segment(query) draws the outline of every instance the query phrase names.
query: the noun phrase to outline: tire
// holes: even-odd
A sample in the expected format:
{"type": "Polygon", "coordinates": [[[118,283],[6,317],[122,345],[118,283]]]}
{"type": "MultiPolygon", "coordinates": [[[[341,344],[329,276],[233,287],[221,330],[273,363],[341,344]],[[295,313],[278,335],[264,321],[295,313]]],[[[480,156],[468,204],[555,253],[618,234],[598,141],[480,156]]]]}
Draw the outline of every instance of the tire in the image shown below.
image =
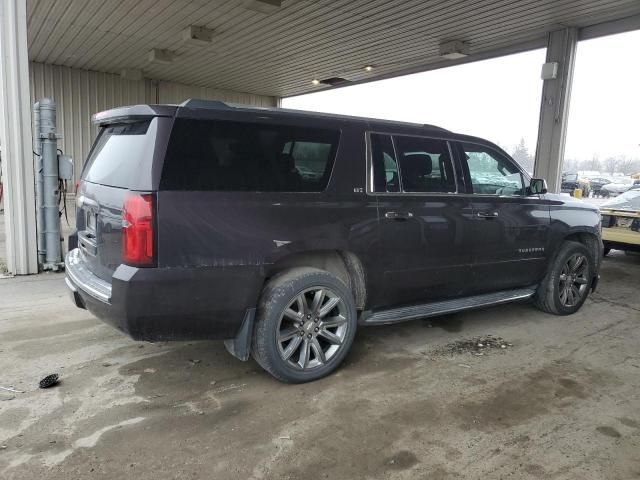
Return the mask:
{"type": "Polygon", "coordinates": [[[333,372],[345,358],[354,339],[357,326],[357,312],[352,292],[342,281],[327,271],[308,267],[301,267],[282,272],[268,282],[263,291],[259,305],[253,334],[252,355],[259,365],[277,379],[289,383],[301,383],[317,380],[333,372]],[[314,307],[320,298],[320,308],[314,307]]]}
{"type": "Polygon", "coordinates": [[[583,244],[572,241],[566,241],[560,248],[550,265],[547,273],[538,288],[534,297],[534,303],[540,310],[557,315],[567,315],[575,313],[582,306],[588,295],[595,269],[595,260],[592,253],[583,244]],[[583,259],[574,273],[569,262],[580,257],[583,259]]]}

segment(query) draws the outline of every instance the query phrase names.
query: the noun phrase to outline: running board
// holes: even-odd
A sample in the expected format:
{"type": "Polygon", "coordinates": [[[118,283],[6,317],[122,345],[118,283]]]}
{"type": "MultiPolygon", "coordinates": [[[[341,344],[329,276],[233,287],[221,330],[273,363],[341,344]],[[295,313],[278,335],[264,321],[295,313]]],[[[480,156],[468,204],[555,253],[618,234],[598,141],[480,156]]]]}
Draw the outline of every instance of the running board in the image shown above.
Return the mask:
{"type": "Polygon", "coordinates": [[[374,312],[363,312],[361,319],[361,323],[368,325],[391,324],[421,318],[436,316],[471,309],[496,305],[527,299],[534,295],[537,287],[530,287],[503,291],[448,300],[419,305],[410,306],[374,312]]]}

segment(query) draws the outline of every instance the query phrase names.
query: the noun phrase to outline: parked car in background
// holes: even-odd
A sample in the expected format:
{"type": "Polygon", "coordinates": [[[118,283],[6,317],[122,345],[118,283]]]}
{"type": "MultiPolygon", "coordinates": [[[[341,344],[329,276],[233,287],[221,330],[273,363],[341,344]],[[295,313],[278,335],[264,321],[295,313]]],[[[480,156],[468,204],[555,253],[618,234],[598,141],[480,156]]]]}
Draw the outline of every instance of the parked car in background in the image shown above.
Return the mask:
{"type": "Polygon", "coordinates": [[[594,177],[589,179],[591,190],[594,196],[599,196],[601,193],[601,188],[606,185],[612,182],[610,179],[603,177],[594,177]]]}
{"type": "Polygon", "coordinates": [[[547,192],[544,179],[531,179],[508,154],[491,142],[432,126],[277,109],[238,107],[219,102],[189,101],[181,105],[141,105],[110,110],[93,117],[100,130],[82,172],[77,199],[77,233],[70,237],[65,276],[75,304],[139,340],[224,339],[228,352],[245,361],[251,354],[268,373],[287,382],[312,381],[332,372],[346,356],[359,326],[387,324],[531,298],[540,310],[563,316],[577,312],[597,283],[602,251],[600,216],[595,205],[547,192]]]}
{"type": "Polygon", "coordinates": [[[613,197],[625,192],[634,186],[635,182],[640,182],[631,178],[625,177],[619,177],[614,179],[609,183],[602,186],[600,192],[603,197],[613,197]]]}
{"type": "Polygon", "coordinates": [[[582,196],[587,198],[590,194],[591,189],[588,180],[580,178],[580,176],[576,173],[565,173],[562,175],[561,192],[564,193],[568,193],[572,196],[574,195],[574,191],[578,188],[582,190],[582,196]]]}
{"type": "Polygon", "coordinates": [[[602,204],[600,208],[602,219],[602,232],[605,256],[612,249],[631,251],[640,251],[640,184],[614,198],[608,200],[602,204]]]}

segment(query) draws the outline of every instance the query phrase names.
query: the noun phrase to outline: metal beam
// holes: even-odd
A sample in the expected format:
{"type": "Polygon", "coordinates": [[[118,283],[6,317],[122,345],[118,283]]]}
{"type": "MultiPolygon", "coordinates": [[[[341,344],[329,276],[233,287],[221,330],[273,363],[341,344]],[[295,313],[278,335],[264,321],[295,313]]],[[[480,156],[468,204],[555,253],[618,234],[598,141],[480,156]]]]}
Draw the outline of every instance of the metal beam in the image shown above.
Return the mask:
{"type": "Polygon", "coordinates": [[[5,222],[7,246],[7,267],[10,273],[17,274],[38,273],[36,230],[36,222],[30,106],[27,37],[26,0],[1,0],[0,6],[0,144],[2,149],[3,177],[5,200],[5,222]]]}
{"type": "Polygon", "coordinates": [[[546,63],[557,63],[557,77],[544,80],[542,95],[534,174],[535,178],[546,178],[550,192],[558,192],[560,187],[560,180],[561,170],[564,154],[570,98],[578,37],[578,30],[572,27],[549,33],[548,39],[546,63]]]}

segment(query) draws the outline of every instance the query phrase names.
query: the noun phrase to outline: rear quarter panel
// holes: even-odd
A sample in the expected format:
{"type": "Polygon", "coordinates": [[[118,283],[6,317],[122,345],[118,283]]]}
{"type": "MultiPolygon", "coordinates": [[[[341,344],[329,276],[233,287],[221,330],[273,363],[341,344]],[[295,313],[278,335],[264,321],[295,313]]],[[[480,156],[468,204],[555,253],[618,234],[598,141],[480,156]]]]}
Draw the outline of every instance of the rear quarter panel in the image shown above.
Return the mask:
{"type": "MultiPolygon", "coordinates": [[[[158,191],[158,267],[236,272],[247,279],[237,286],[247,291],[244,300],[249,308],[257,304],[264,280],[270,275],[273,264],[293,254],[314,251],[340,250],[354,252],[364,265],[367,276],[376,269],[374,259],[370,258],[371,244],[377,241],[377,203],[364,193],[365,179],[365,153],[364,128],[345,123],[341,126],[341,137],[331,177],[326,191],[316,193],[181,191],[158,191]]],[[[367,286],[375,294],[376,282],[367,286]]]]}

